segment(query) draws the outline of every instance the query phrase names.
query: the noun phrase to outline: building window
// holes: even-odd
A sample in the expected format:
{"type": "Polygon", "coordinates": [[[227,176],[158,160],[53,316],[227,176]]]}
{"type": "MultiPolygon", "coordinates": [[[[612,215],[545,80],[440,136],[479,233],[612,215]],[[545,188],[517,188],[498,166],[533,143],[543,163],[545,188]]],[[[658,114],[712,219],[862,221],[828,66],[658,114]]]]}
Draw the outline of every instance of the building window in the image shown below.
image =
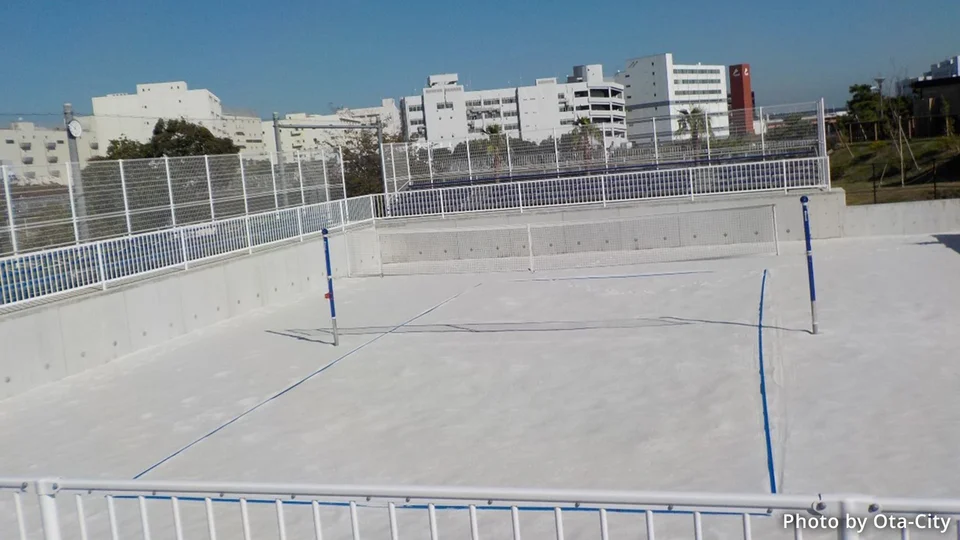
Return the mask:
{"type": "Polygon", "coordinates": [[[500,103],[499,99],[489,99],[483,101],[483,105],[487,106],[492,105],[499,105],[500,103]]]}
{"type": "Polygon", "coordinates": [[[564,119],[559,123],[562,125],[573,125],[575,122],[575,120],[571,119],[564,119]]]}
{"type": "Polygon", "coordinates": [[[5,140],[6,144],[15,144],[15,140],[11,139],[7,139],[5,140]]]}
{"type": "Polygon", "coordinates": [[[451,109],[453,108],[453,104],[448,102],[438,102],[437,105],[437,110],[451,109]]]}
{"type": "Polygon", "coordinates": [[[474,107],[481,106],[482,103],[481,100],[471,100],[465,102],[465,106],[470,107],[474,107]]]}
{"type": "Polygon", "coordinates": [[[576,91],[574,95],[574,96],[578,98],[583,97],[588,97],[588,91],[576,91]]]}
{"type": "Polygon", "coordinates": [[[673,72],[675,74],[720,74],[720,69],[690,69],[680,68],[678,69],[674,69],[673,72]]]}
{"type": "Polygon", "coordinates": [[[558,99],[565,99],[565,94],[561,93],[558,93],[558,99]]]}
{"type": "Polygon", "coordinates": [[[516,98],[512,97],[508,97],[510,98],[503,98],[502,101],[503,104],[511,104],[516,103],[516,98]]]}
{"type": "Polygon", "coordinates": [[[721,84],[721,79],[675,79],[673,84],[721,84]]]}
{"type": "Polygon", "coordinates": [[[508,110],[503,113],[504,118],[505,117],[514,117],[518,116],[518,112],[514,110],[508,110]]]}
{"type": "Polygon", "coordinates": [[[631,85],[627,84],[629,85],[626,85],[626,88],[631,88],[631,85]]]}
{"type": "Polygon", "coordinates": [[[408,108],[409,112],[418,112],[423,110],[423,106],[421,105],[412,105],[408,108]]]}
{"type": "Polygon", "coordinates": [[[416,126],[417,125],[422,125],[426,122],[422,119],[413,119],[410,121],[410,125],[416,126]]]}
{"type": "Polygon", "coordinates": [[[519,129],[519,124],[515,123],[513,124],[507,124],[505,127],[506,130],[515,130],[519,129]]]}
{"type": "Polygon", "coordinates": [[[714,95],[723,93],[718,89],[714,90],[680,90],[675,93],[678,95],[714,95]]]}

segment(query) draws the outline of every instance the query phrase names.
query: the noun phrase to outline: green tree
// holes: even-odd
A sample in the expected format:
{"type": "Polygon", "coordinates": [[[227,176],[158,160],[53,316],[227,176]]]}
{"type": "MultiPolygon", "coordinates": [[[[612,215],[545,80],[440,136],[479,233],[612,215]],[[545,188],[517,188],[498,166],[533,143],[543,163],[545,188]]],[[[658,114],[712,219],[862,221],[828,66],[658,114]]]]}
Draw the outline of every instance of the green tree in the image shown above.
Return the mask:
{"type": "MultiPolygon", "coordinates": [[[[383,192],[382,165],[379,146],[376,135],[370,130],[364,130],[349,138],[342,146],[344,165],[344,171],[347,187],[347,196],[352,197],[383,192]]],[[[398,143],[403,141],[401,136],[384,135],[383,143],[398,143]]]]}
{"type": "Polygon", "coordinates": [[[124,138],[111,140],[104,159],[128,159],[209,155],[234,154],[240,150],[230,138],[216,136],[205,127],[182,119],[165,120],[160,118],[154,127],[151,139],[146,144],[124,138]]]}

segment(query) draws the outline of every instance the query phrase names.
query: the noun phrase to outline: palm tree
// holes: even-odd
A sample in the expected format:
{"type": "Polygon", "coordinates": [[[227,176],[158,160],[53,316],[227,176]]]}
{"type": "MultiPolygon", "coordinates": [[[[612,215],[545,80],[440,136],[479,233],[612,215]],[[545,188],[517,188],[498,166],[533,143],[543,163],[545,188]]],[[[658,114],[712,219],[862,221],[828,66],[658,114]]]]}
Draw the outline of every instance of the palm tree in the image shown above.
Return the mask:
{"type": "Polygon", "coordinates": [[[494,124],[484,128],[483,132],[488,136],[487,147],[486,146],[487,153],[493,156],[493,162],[494,170],[498,171],[501,165],[502,159],[501,155],[504,150],[505,142],[504,137],[506,136],[502,130],[502,127],[498,124],[494,124]]]}
{"type": "Polygon", "coordinates": [[[603,137],[599,127],[591,122],[590,118],[582,117],[576,120],[575,127],[573,131],[575,145],[582,153],[586,161],[592,159],[592,150],[595,142],[602,141],[603,137]]]}
{"type": "Polygon", "coordinates": [[[691,139],[696,147],[699,148],[699,142],[702,134],[709,136],[710,130],[709,120],[705,111],[698,107],[694,107],[688,111],[685,109],[680,111],[681,115],[678,121],[678,128],[675,135],[685,135],[689,134],[691,139]]]}

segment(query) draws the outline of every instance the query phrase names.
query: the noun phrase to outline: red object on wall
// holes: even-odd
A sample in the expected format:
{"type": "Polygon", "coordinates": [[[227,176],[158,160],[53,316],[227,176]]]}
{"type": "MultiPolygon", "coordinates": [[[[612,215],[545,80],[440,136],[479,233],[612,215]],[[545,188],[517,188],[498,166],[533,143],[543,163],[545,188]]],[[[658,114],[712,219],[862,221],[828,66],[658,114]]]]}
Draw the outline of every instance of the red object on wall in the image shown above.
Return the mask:
{"type": "Polygon", "coordinates": [[[731,114],[730,121],[731,133],[744,133],[753,134],[753,108],[754,108],[750,69],[750,64],[739,64],[729,66],[729,76],[731,96],[731,114]]]}

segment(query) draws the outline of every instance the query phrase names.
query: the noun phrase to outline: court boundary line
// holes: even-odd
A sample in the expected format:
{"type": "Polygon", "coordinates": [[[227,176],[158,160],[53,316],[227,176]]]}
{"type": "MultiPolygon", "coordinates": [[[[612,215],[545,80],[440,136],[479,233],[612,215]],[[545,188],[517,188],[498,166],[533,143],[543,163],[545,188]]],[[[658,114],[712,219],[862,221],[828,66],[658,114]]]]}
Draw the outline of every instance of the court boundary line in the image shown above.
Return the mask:
{"type": "Polygon", "coordinates": [[[701,271],[681,271],[653,273],[625,274],[598,275],[576,276],[568,276],[548,277],[521,279],[513,280],[513,282],[538,282],[561,281],[588,280],[621,279],[671,276],[678,275],[705,274],[714,273],[711,269],[701,271]]]}
{"type": "Polygon", "coordinates": [[[770,489],[771,493],[776,494],[777,490],[772,447],[768,405],[765,374],[765,366],[763,352],[763,320],[765,289],[768,274],[768,270],[764,269],[762,278],[758,314],[758,338],[760,393],[762,404],[763,425],[765,440],[766,457],[770,489]]]}
{"type": "Polygon", "coordinates": [[[362,349],[408,324],[432,312],[482,284],[478,283],[444,300],[424,311],[363,343],[276,393],[205,434],[153,464],[133,477],[134,481],[138,479],[198,444],[207,439],[265,405],[291,391],[362,349]]]}

